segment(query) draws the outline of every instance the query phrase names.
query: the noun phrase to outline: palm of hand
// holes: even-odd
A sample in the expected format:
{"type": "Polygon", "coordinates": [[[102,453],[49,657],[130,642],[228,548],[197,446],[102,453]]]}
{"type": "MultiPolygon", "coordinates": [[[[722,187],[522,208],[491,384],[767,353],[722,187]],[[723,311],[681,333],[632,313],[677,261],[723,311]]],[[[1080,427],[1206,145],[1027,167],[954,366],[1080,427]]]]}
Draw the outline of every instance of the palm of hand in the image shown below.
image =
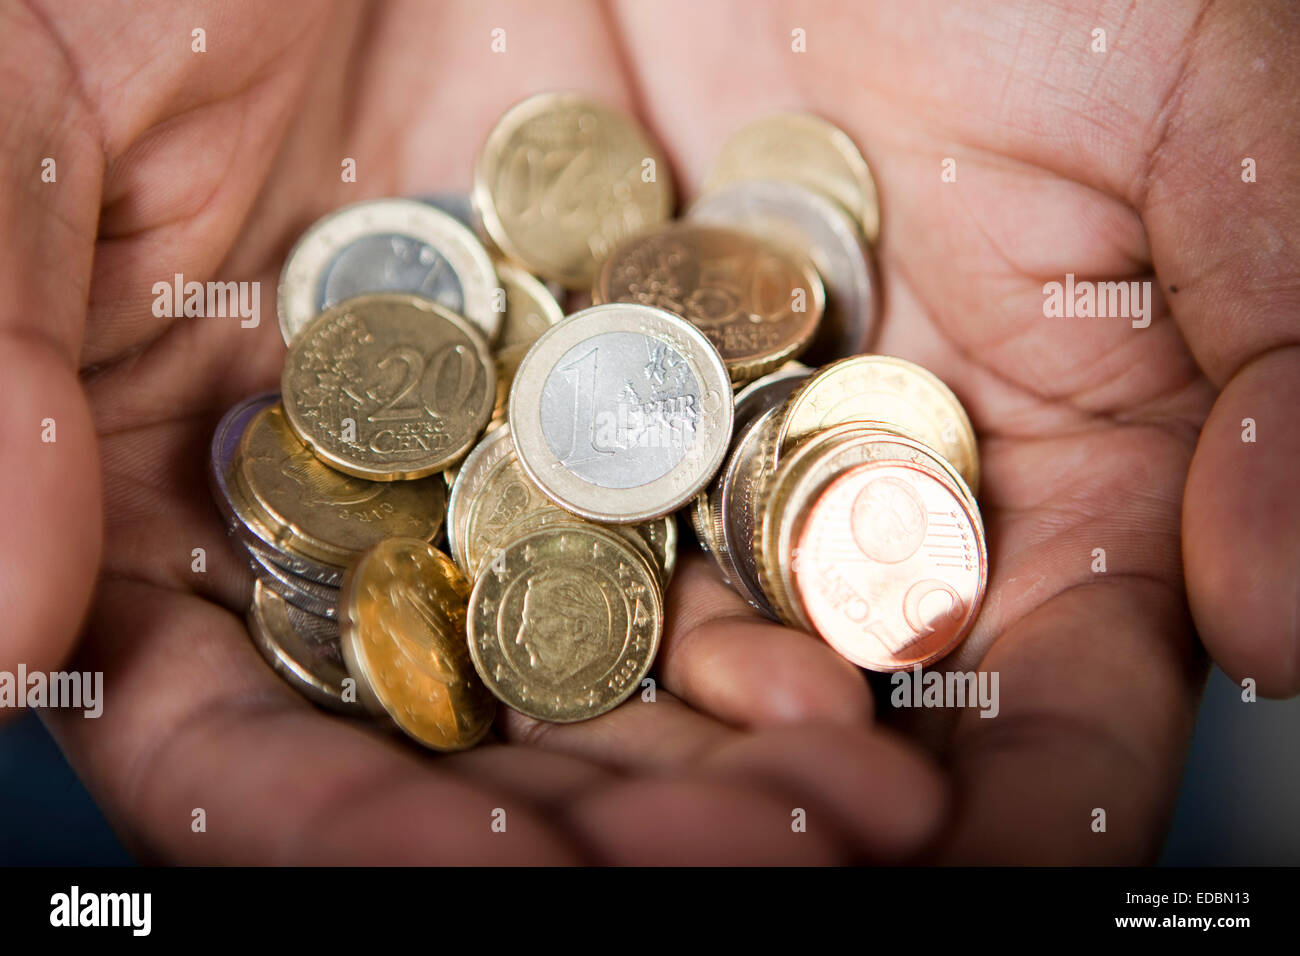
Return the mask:
{"type": "MultiPolygon", "coordinates": [[[[60,66],[82,91],[63,167],[65,219],[44,236],[62,262],[82,264],[75,283],[27,277],[30,303],[53,315],[51,337],[79,352],[96,438],[65,369],[31,377],[60,421],[60,463],[43,475],[62,516],[43,523],[52,550],[31,556],[32,631],[71,641],[78,606],[51,601],[41,561],[63,561],[65,588],[88,590],[97,555],[69,557],[54,546],[84,540],[101,507],[85,476],[101,463],[105,530],[101,578],[76,666],[106,671],[108,703],[100,721],[53,714],[56,732],[92,788],[144,853],[187,860],[532,861],[576,859],[698,861],[898,859],[933,847],[940,859],[1142,859],[1156,848],[1193,716],[1201,668],[1184,602],[1177,513],[1197,430],[1215,395],[1166,315],[1139,333],[1125,323],[1038,319],[1043,281],[1064,275],[1127,277],[1149,272],[1154,250],[1123,189],[1146,161],[1144,130],[1105,125],[1104,161],[1043,145],[1013,119],[1071,142],[1091,120],[1032,75],[1011,82],[1040,42],[1027,30],[1025,55],[1006,66],[973,40],[974,18],[945,47],[909,22],[851,22],[807,11],[759,19],[723,3],[685,30],[682,15],[575,7],[563,24],[517,12],[410,4],[368,20],[349,5],[336,13],[259,10],[208,26],[208,54],[188,53],[188,19],[169,12],[123,41],[127,48],[95,71],[60,66]],[[240,397],[275,384],[284,353],[268,302],[260,328],[242,330],[234,320],[152,318],[152,284],[161,279],[256,279],[272,290],[288,243],[315,217],[351,199],[466,189],[474,151],[502,109],[533,91],[581,87],[640,111],[689,183],[696,183],[723,135],[759,110],[800,105],[835,119],[865,146],[883,193],[885,318],[876,348],[929,365],[964,398],[981,437],[992,577],[979,626],[948,666],[1000,672],[1001,714],[915,723],[946,766],[872,721],[871,692],[859,673],[816,640],[755,618],[698,556],[685,559],[670,593],[657,701],[637,699],[585,725],[547,726],[510,714],[500,742],[432,760],[386,734],[326,716],[297,698],[261,662],[243,630],[250,578],[224,540],[205,487],[206,445],[217,416],[240,397]],[[111,160],[102,187],[90,173],[97,145],[83,130],[98,130],[111,160]],[[1106,807],[1112,824],[1104,841],[1089,829],[1092,807],[1106,807]],[[958,184],[940,184],[939,156],[958,156],[958,184]],[[791,26],[807,28],[811,53],[789,52],[791,26]],[[870,57],[850,55],[851,36],[879,39],[870,57]],[[342,157],[356,158],[359,184],[339,182],[342,157]],[[492,27],[507,28],[507,54],[489,53],[492,27]],[[206,809],[209,834],[190,831],[194,807],[206,809]],[[1106,549],[1108,574],[1092,574],[1093,548],[1106,549]],[[190,571],[194,547],[207,552],[207,574],[190,571]],[[74,317],[88,287],[91,301],[83,332],[74,317]],[[808,811],[808,832],[792,832],[793,809],[808,811]],[[507,833],[492,832],[496,809],[506,809],[507,833]],[[722,55],[742,49],[754,72],[722,55]]],[[[50,55],[50,28],[72,49],[93,49],[96,24],[30,25],[30,59],[50,55]]],[[[62,648],[49,637],[25,659],[48,659],[62,648]]],[[[1089,34],[1062,14],[1058,29],[1089,34]]]]}

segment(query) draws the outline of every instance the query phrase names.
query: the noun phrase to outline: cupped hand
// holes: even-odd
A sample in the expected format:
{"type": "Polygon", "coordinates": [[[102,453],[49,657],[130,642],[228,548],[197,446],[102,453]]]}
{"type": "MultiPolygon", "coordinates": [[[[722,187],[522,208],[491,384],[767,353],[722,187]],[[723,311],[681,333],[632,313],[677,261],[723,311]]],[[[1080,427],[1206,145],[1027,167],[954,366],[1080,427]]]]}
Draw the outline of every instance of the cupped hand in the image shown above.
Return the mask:
{"type": "Polygon", "coordinates": [[[32,0],[0,11],[4,52],[0,316],[4,445],[0,668],[104,670],[104,716],[52,711],[46,717],[75,766],[130,845],[146,859],[204,862],[496,862],[1147,861],[1157,850],[1175,791],[1205,667],[1193,627],[1225,670],[1278,695],[1296,690],[1297,506],[1287,486],[1300,430],[1286,411],[1297,396],[1295,186],[1282,178],[1298,142],[1283,117],[1298,97],[1289,11],[1144,5],[1123,19],[1071,5],[936,5],[566,4],[537,8],[477,3],[215,5],[186,10],[155,3],[77,10],[32,0]],[[242,396],[275,385],[283,357],[271,294],[288,245],[316,217],[353,199],[467,189],[476,146],[511,102],[545,89],[583,89],[638,113],[670,155],[688,197],[726,133],[763,111],[804,107],[838,122],[866,151],[882,194],[884,320],[876,348],[932,367],[965,401],[981,439],[990,563],[989,595],[975,631],[945,666],[999,672],[1001,712],[878,722],[865,678],[815,638],[757,619],[699,556],[686,557],[670,590],[657,693],[582,725],[545,725],[507,714],[494,741],[466,754],[430,756],[378,728],[325,715],[297,697],[261,662],[242,625],[251,577],[226,541],[205,485],[207,443],[218,416],[242,396]],[[1044,318],[1042,284],[1065,277],[1154,280],[1155,320],[1143,330],[1123,320],[1044,318]],[[154,317],[152,286],[179,273],[187,280],[260,281],[263,320],[154,317]],[[1242,418],[1256,420],[1258,442],[1241,442],[1242,418]],[[1242,182],[1243,158],[1254,158],[1260,181],[1242,182]],[[40,180],[43,158],[56,160],[57,183],[40,180]],[[343,159],[356,160],[357,183],[341,182],[343,159]],[[1106,29],[1107,53],[1091,51],[1094,28],[1106,29]],[[505,29],[506,52],[492,53],[492,29],[505,29]],[[1107,832],[1093,832],[1094,808],[1107,810],[1107,832]],[[57,441],[40,441],[45,418],[56,420],[57,441]],[[205,29],[206,53],[192,52],[193,29],[205,29]],[[206,572],[193,571],[193,548],[206,550],[206,572]]]}

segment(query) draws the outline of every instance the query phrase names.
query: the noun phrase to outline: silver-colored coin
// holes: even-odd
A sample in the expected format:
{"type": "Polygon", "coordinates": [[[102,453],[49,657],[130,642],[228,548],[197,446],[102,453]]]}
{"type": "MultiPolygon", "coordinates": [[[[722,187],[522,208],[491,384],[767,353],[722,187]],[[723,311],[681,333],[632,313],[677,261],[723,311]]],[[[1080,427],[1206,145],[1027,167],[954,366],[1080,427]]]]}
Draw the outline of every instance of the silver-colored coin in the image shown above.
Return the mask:
{"type": "Polygon", "coordinates": [[[354,203],[320,219],[305,232],[289,254],[281,275],[278,292],[279,321],[286,344],[320,312],[345,300],[369,293],[402,292],[420,295],[470,320],[491,342],[500,326],[501,314],[494,306],[499,283],[489,256],[471,230],[446,213],[422,201],[407,199],[383,199],[354,203]]]}
{"type": "Polygon", "coordinates": [[[264,658],[286,682],[311,701],[329,709],[354,716],[364,716],[367,712],[352,694],[352,700],[345,699],[344,682],[349,676],[343,659],[338,622],[311,614],[290,604],[260,579],[255,582],[253,597],[247,616],[250,635],[264,658]]]}
{"type": "Polygon", "coordinates": [[[873,255],[854,220],[834,201],[808,188],[790,182],[748,181],[733,184],[698,198],[687,213],[690,219],[743,229],[798,250],[812,259],[824,282],[827,295],[825,316],[811,344],[800,358],[814,366],[866,351],[880,319],[879,284],[873,255]]]}
{"type": "Polygon", "coordinates": [[[756,499],[754,459],[760,452],[762,427],[781,410],[779,401],[751,419],[739,435],[723,473],[710,489],[711,509],[715,523],[714,536],[717,547],[713,553],[726,580],[756,609],[774,619],[778,618],[762,590],[752,542],[760,509],[766,504],[756,499]]]}
{"type": "Polygon", "coordinates": [[[736,392],[734,400],[735,408],[735,421],[733,429],[733,451],[739,442],[739,434],[755,419],[768,410],[780,406],[800,384],[812,374],[813,369],[799,362],[789,362],[776,370],[749,383],[736,392]]]}
{"type": "Polygon", "coordinates": [[[524,358],[516,374],[509,401],[509,423],[521,465],[543,492],[561,507],[597,522],[636,523],[662,516],[681,506],[709,482],[724,459],[731,432],[734,407],[729,375],[718,352],[698,329],[677,315],[648,305],[613,303],[580,311],[543,334],[524,358]]]}
{"type": "Polygon", "coordinates": [[[254,574],[268,587],[294,607],[325,618],[336,619],[338,611],[339,588],[317,583],[293,573],[279,566],[273,553],[255,544],[243,542],[254,574]]]}
{"type": "Polygon", "coordinates": [[[210,446],[209,479],[214,500],[221,514],[228,535],[243,547],[256,547],[265,552],[276,565],[296,575],[317,583],[337,588],[341,584],[345,569],[287,551],[277,542],[276,537],[252,512],[238,494],[230,472],[245,428],[259,412],[280,400],[279,392],[268,392],[245,399],[228,410],[217,426],[210,446]]]}

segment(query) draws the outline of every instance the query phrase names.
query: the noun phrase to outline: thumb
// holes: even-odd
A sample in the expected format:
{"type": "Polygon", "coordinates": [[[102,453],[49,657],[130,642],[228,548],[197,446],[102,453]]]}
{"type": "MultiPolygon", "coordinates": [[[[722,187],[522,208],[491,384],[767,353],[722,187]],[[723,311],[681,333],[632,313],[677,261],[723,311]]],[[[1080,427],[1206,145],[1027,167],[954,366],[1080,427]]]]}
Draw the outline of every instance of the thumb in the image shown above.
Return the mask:
{"type": "Polygon", "coordinates": [[[70,653],[87,607],[100,558],[102,531],[99,472],[94,426],[78,373],[104,162],[93,119],[77,92],[75,79],[56,42],[23,4],[0,8],[0,59],[6,79],[0,85],[0,183],[0,352],[0,505],[6,518],[0,525],[0,671],[57,669],[70,653]]]}

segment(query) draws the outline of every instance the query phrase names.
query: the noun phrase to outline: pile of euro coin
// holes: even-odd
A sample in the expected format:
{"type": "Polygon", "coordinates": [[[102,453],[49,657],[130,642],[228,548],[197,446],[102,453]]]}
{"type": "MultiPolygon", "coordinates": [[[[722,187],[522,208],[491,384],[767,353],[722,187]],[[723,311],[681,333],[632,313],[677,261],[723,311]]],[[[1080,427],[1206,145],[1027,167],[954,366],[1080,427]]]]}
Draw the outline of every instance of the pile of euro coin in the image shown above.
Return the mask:
{"type": "Polygon", "coordinates": [[[724,144],[701,195],[679,219],[666,159],[631,117],[577,94],[540,94],[510,108],[491,131],[473,167],[473,194],[361,201],[327,214],[299,237],[282,270],[276,305],[287,352],[279,391],[250,397],[225,413],[212,438],[210,480],[229,535],[256,575],[247,624],[268,664],[312,702],[347,715],[382,718],[433,750],[464,750],[489,734],[499,702],[539,720],[565,722],[594,718],[632,697],[650,672],[663,634],[664,596],[676,566],[679,511],[730,584],[759,611],[816,635],[863,668],[891,671],[937,660],[959,644],[975,620],[987,575],[973,431],[959,401],[932,373],[900,358],[867,354],[879,316],[879,293],[871,246],[880,228],[875,186],[857,146],[838,128],[809,114],[774,114],[743,127],[724,144]]]}

